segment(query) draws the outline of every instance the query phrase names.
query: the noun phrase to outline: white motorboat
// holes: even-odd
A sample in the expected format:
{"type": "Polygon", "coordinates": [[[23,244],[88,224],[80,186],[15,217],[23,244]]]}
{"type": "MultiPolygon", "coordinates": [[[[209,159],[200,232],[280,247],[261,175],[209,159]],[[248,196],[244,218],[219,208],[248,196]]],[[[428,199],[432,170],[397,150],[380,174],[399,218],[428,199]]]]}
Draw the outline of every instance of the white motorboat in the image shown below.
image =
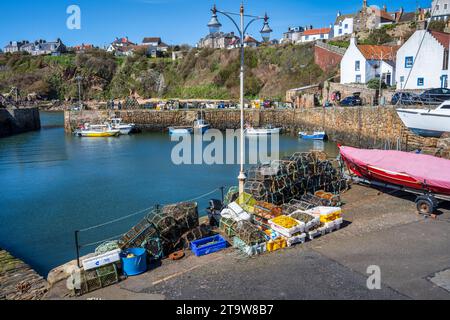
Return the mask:
{"type": "Polygon", "coordinates": [[[169,134],[172,135],[189,135],[193,133],[193,128],[191,127],[169,127],[169,134]]]}
{"type": "Polygon", "coordinates": [[[120,118],[113,118],[111,119],[110,120],[111,126],[113,129],[117,129],[120,130],[120,134],[125,135],[126,135],[130,134],[133,129],[135,128],[135,124],[128,124],[121,122],[124,121],[120,118]]]}
{"type": "Polygon", "coordinates": [[[248,127],[245,132],[246,135],[250,136],[267,135],[271,135],[280,134],[281,130],[281,128],[274,128],[271,126],[269,126],[265,128],[258,128],[248,127]]]}
{"type": "Polygon", "coordinates": [[[204,134],[210,127],[210,125],[204,120],[203,111],[202,109],[200,117],[196,117],[198,118],[194,121],[193,131],[196,133],[204,134]]]}
{"type": "Polygon", "coordinates": [[[87,123],[78,128],[74,133],[76,136],[81,137],[115,137],[120,135],[120,130],[118,129],[113,129],[109,123],[102,125],[91,125],[87,123]]]}
{"type": "Polygon", "coordinates": [[[425,137],[441,137],[443,133],[450,132],[450,100],[444,102],[434,110],[430,109],[397,109],[397,113],[406,127],[416,134],[425,137]]]}

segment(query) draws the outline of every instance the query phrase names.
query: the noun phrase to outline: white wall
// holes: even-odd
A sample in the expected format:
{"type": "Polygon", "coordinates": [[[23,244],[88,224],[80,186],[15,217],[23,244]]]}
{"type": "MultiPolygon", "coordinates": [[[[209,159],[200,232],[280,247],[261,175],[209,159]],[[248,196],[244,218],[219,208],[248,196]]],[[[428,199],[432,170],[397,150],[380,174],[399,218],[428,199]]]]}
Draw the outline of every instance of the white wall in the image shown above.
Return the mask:
{"type": "Polygon", "coordinates": [[[334,37],[337,37],[353,33],[354,23],[354,18],[345,18],[342,22],[341,24],[334,25],[334,37]],[[342,33],[339,33],[339,30],[342,30],[342,33]],[[349,27],[345,28],[345,26],[346,25],[349,27]]]}
{"type": "Polygon", "coordinates": [[[432,35],[424,30],[418,30],[411,37],[399,50],[397,54],[396,74],[397,89],[420,89],[441,88],[441,75],[449,75],[448,70],[443,70],[444,48],[432,35]],[[413,68],[405,68],[405,58],[411,55],[414,59],[414,64],[413,68]],[[418,78],[424,78],[424,86],[418,86],[417,83],[418,78]],[[417,58],[416,55],[424,34],[425,32],[426,34],[417,58]],[[406,81],[410,72],[411,72],[408,82],[406,84],[406,81]],[[402,84],[402,76],[404,80],[402,84]]]}
{"type": "Polygon", "coordinates": [[[331,37],[330,36],[329,34],[324,34],[322,38],[320,34],[315,34],[317,35],[309,35],[308,39],[307,36],[303,35],[300,42],[309,42],[319,40],[327,40],[331,37]]]}
{"type": "Polygon", "coordinates": [[[366,83],[367,66],[368,64],[365,58],[359,50],[356,45],[352,40],[349,47],[343,57],[341,64],[341,84],[345,84],[356,83],[356,75],[361,75],[361,83],[366,83]],[[356,61],[360,61],[360,70],[358,71],[355,70],[356,61]]]}

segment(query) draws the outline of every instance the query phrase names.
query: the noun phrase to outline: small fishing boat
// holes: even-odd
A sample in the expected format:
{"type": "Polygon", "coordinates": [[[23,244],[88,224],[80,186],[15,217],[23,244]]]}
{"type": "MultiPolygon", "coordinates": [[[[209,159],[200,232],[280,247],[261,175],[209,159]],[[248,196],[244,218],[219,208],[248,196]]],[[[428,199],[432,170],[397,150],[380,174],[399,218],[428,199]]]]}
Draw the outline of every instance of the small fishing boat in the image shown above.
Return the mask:
{"type": "Polygon", "coordinates": [[[204,119],[197,119],[196,121],[195,119],[193,130],[194,128],[194,132],[204,134],[210,127],[210,125],[206,123],[204,119]]]}
{"type": "Polygon", "coordinates": [[[309,134],[305,132],[299,132],[299,137],[306,140],[322,140],[322,141],[327,139],[327,135],[326,132],[321,131],[317,131],[312,134],[309,134]]]}
{"type": "Polygon", "coordinates": [[[434,110],[428,109],[397,109],[397,113],[406,127],[419,136],[428,137],[440,137],[445,132],[450,132],[450,101],[445,101],[434,110]]]}
{"type": "Polygon", "coordinates": [[[281,128],[275,128],[270,125],[264,128],[254,128],[250,126],[246,128],[245,134],[249,136],[271,135],[273,135],[280,134],[281,130],[281,128]]]}
{"type": "Polygon", "coordinates": [[[124,121],[120,118],[112,118],[111,120],[110,118],[111,127],[114,129],[118,129],[122,135],[127,135],[131,133],[134,129],[135,128],[135,124],[128,124],[121,122],[124,121]]]}
{"type": "Polygon", "coordinates": [[[191,127],[169,127],[169,134],[172,135],[189,135],[193,133],[193,128],[191,127]]]}
{"type": "Polygon", "coordinates": [[[81,126],[74,132],[75,136],[82,137],[115,137],[120,135],[120,130],[118,129],[113,129],[109,123],[108,123],[104,125],[91,125],[87,123],[81,126]]]}
{"type": "Polygon", "coordinates": [[[370,181],[376,181],[399,186],[410,189],[450,196],[450,160],[448,160],[427,155],[397,151],[385,150],[367,150],[340,146],[340,155],[350,171],[358,177],[366,179],[370,181]]]}

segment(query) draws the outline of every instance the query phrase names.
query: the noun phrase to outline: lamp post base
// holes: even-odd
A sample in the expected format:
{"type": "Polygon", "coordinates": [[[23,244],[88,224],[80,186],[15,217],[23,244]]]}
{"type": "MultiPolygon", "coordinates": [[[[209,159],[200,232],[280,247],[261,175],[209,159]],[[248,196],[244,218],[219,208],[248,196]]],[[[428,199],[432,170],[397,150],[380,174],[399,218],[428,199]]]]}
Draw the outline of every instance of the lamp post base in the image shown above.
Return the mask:
{"type": "Polygon", "coordinates": [[[244,192],[244,186],[247,178],[244,172],[240,172],[240,174],[238,178],[239,182],[239,193],[241,196],[244,192]]]}

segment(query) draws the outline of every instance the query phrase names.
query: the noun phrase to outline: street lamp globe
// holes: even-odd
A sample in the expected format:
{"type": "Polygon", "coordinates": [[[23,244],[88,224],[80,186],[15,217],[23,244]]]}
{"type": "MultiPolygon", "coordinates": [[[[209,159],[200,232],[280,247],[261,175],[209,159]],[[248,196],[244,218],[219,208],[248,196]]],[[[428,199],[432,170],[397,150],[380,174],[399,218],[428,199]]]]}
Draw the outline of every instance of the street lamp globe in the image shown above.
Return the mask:
{"type": "Polygon", "coordinates": [[[214,6],[212,10],[212,16],[207,26],[208,26],[209,30],[210,30],[210,34],[214,34],[219,32],[222,25],[219,21],[217,15],[217,10],[215,6],[214,6]]]}
{"type": "Polygon", "coordinates": [[[262,36],[262,38],[264,42],[269,42],[272,31],[273,31],[270,27],[268,23],[269,18],[266,13],[264,19],[264,23],[263,27],[260,32],[262,36]]]}

